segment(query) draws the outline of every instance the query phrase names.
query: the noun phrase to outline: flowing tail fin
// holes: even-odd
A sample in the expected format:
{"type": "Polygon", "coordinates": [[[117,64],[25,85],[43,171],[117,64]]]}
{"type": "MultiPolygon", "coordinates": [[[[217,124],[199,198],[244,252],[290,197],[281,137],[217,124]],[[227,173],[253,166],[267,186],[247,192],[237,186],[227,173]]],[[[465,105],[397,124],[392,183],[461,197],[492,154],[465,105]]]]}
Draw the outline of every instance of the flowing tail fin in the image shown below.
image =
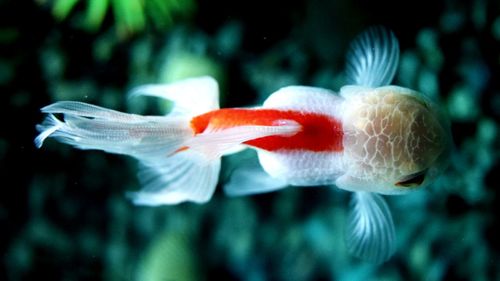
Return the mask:
{"type": "Polygon", "coordinates": [[[208,201],[211,197],[217,184],[220,167],[220,158],[209,157],[195,150],[184,151],[177,153],[194,136],[189,122],[194,115],[218,108],[218,85],[212,78],[203,77],[184,80],[173,84],[144,86],[136,89],[133,95],[148,95],[171,99],[175,104],[173,112],[166,116],[145,116],[123,113],[80,102],[63,101],[42,108],[42,112],[49,114],[41,125],[36,127],[40,133],[35,140],[35,145],[40,148],[46,138],[50,137],[82,149],[93,149],[135,157],[140,161],[142,168],[139,173],[139,178],[143,185],[143,190],[127,194],[136,204],[150,205],[174,204],[186,201],[201,203],[208,201]],[[193,110],[189,110],[189,100],[193,101],[193,110]],[[63,115],[63,120],[58,119],[55,115],[63,115]]]}

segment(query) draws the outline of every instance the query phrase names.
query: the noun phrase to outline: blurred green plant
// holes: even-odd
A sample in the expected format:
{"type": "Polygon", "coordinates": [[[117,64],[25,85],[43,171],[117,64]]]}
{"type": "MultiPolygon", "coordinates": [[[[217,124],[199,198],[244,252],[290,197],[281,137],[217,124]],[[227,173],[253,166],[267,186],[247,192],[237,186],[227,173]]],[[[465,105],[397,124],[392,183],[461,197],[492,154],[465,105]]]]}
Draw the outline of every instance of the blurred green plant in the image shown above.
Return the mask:
{"type": "Polygon", "coordinates": [[[73,13],[77,13],[77,25],[91,32],[95,32],[100,29],[109,10],[112,10],[117,31],[119,35],[125,36],[143,31],[148,23],[147,19],[149,18],[156,28],[162,30],[166,29],[174,23],[175,17],[186,17],[192,14],[195,9],[195,4],[194,0],[88,0],[84,1],[80,0],[36,0],[41,5],[48,5],[51,7],[53,16],[59,21],[64,21],[73,13]],[[82,14],[78,12],[79,8],[86,6],[85,10],[82,14]]]}

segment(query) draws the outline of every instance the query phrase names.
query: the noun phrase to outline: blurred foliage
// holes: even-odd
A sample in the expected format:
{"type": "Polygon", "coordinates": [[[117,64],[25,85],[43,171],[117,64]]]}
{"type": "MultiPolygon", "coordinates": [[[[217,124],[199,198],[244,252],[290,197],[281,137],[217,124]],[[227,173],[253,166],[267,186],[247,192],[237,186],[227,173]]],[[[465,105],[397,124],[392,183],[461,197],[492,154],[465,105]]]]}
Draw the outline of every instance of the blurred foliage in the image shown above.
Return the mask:
{"type": "Polygon", "coordinates": [[[76,20],[76,25],[88,31],[95,32],[99,30],[103,24],[108,13],[111,9],[112,11],[117,32],[120,36],[125,36],[143,31],[148,23],[148,18],[157,29],[164,30],[172,26],[177,16],[186,17],[192,14],[195,9],[195,2],[192,0],[90,0],[86,1],[74,0],[36,0],[41,5],[47,5],[51,7],[54,18],[59,21],[63,21],[71,18],[73,13],[76,20]],[[85,11],[80,11],[85,7],[85,11]]]}
{"type": "Polygon", "coordinates": [[[139,261],[139,267],[137,271],[137,280],[150,281],[172,280],[183,281],[196,281],[203,280],[197,261],[190,237],[186,232],[165,231],[164,233],[160,233],[152,240],[152,244],[139,261]]]}

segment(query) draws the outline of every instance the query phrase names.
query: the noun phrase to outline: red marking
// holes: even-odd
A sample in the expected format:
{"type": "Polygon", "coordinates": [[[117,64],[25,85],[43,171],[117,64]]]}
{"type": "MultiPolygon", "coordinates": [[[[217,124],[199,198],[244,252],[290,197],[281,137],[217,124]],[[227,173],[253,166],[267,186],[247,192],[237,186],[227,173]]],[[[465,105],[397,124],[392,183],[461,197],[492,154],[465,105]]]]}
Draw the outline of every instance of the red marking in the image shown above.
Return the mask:
{"type": "Polygon", "coordinates": [[[185,151],[189,149],[189,146],[183,146],[181,147],[169,154],[166,156],[168,157],[172,156],[183,151],[185,151]]]}
{"type": "Polygon", "coordinates": [[[180,152],[185,151],[189,149],[189,146],[183,146],[173,152],[173,153],[170,154],[173,155],[180,152]]]}
{"type": "Polygon", "coordinates": [[[264,109],[221,109],[213,111],[194,117],[191,121],[191,126],[195,134],[202,133],[209,125],[214,128],[222,129],[245,125],[253,125],[276,126],[276,121],[281,120],[292,120],[300,124],[303,128],[297,134],[290,136],[271,136],[259,138],[245,142],[245,144],[270,151],[274,151],[282,149],[289,150],[293,150],[300,149],[319,152],[324,151],[334,151],[338,152],[343,150],[343,132],[341,122],[329,116],[323,114],[288,110],[264,109]]]}

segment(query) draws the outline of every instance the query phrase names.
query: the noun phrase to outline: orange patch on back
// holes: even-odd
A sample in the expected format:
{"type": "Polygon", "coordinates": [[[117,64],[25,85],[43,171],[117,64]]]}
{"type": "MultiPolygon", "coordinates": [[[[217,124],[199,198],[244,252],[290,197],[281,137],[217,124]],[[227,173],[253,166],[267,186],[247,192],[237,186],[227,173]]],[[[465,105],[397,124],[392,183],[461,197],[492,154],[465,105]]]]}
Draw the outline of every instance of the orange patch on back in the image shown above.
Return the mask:
{"type": "Polygon", "coordinates": [[[341,122],[327,115],[315,113],[287,110],[265,109],[221,109],[213,111],[194,117],[191,121],[191,126],[195,134],[203,133],[209,125],[213,128],[221,129],[247,125],[278,126],[276,121],[283,120],[292,120],[301,125],[302,129],[297,134],[290,136],[271,136],[259,138],[245,142],[248,145],[270,151],[283,150],[306,150],[319,152],[324,151],[338,152],[343,150],[342,140],[343,138],[343,132],[341,122]]]}

